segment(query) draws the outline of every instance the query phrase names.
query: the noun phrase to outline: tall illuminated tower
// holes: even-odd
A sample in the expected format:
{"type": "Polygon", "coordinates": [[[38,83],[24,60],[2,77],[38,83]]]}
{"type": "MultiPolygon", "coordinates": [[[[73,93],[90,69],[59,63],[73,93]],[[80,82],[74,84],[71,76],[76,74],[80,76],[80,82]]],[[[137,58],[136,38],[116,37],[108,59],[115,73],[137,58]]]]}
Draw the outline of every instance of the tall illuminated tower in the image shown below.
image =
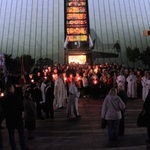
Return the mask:
{"type": "Polygon", "coordinates": [[[93,47],[93,43],[90,36],[89,18],[88,9],[88,1],[86,0],[65,0],[65,41],[64,46],[65,50],[66,62],[68,63],[75,62],[84,63],[86,62],[91,63],[91,56],[92,58],[91,48],[93,47]]]}

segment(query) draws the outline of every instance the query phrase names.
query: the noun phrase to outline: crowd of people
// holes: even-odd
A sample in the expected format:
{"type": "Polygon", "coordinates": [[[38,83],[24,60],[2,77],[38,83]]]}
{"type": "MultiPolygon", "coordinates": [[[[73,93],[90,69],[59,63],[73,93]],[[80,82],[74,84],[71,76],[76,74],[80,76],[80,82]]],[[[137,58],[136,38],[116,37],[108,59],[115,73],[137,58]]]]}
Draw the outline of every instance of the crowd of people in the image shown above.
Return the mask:
{"type": "MultiPolygon", "coordinates": [[[[92,65],[84,64],[84,65],[72,63],[69,65],[58,64],[54,66],[35,67],[30,74],[24,74],[20,76],[9,75],[7,83],[0,87],[2,92],[4,91],[4,95],[1,102],[2,108],[4,109],[6,121],[6,125],[8,129],[9,137],[11,148],[15,150],[16,146],[14,138],[14,130],[17,129],[20,137],[20,145],[22,150],[26,149],[25,138],[23,131],[23,124],[22,113],[24,110],[25,127],[27,130],[27,137],[29,140],[33,139],[32,135],[32,131],[36,129],[36,118],[41,119],[55,119],[54,112],[55,109],[67,109],[67,113],[66,115],[67,119],[75,118],[77,119],[81,117],[79,113],[78,106],[78,101],[79,97],[88,98],[90,97],[95,98],[105,98],[102,111],[102,117],[105,117],[106,109],[105,103],[109,104],[109,99],[113,97],[120,104],[113,107],[117,110],[121,111],[116,115],[110,111],[106,118],[108,121],[109,140],[115,140],[118,134],[117,132],[112,138],[112,127],[116,124],[121,124],[120,121],[112,122],[110,118],[113,118],[113,120],[120,120],[124,115],[124,110],[126,102],[125,95],[121,93],[123,90],[127,95],[128,99],[134,99],[138,97],[145,101],[149,91],[150,87],[150,78],[148,70],[142,70],[139,68],[127,68],[124,64],[122,65],[112,63],[110,64],[106,63],[102,63],[98,65],[92,65]],[[116,88],[120,93],[119,97],[116,90],[116,88]]],[[[121,128],[120,134],[124,134],[124,127],[121,128]]],[[[119,128],[117,128],[118,133],[119,132],[119,128]]],[[[122,127],[124,124],[122,122],[122,127]]]]}

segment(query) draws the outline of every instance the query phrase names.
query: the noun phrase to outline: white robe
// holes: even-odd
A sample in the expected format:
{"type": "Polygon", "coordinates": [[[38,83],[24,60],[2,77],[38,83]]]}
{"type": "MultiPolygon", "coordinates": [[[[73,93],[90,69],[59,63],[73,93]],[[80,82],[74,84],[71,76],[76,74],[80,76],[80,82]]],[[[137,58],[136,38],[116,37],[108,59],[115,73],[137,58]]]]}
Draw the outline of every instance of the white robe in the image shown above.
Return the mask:
{"type": "Polygon", "coordinates": [[[65,85],[62,79],[58,77],[55,82],[54,89],[54,94],[55,100],[54,98],[54,103],[58,109],[59,108],[62,107],[64,103],[64,101],[67,97],[67,95],[65,94],[67,94],[66,90],[65,85]]]}
{"type": "Polygon", "coordinates": [[[118,77],[117,75],[116,83],[117,81],[117,86],[122,86],[124,90],[125,88],[125,82],[126,80],[124,75],[119,75],[118,77]]]}
{"type": "Polygon", "coordinates": [[[144,75],[141,80],[142,86],[143,86],[142,91],[142,99],[144,102],[148,94],[150,87],[150,80],[148,80],[148,77],[147,79],[144,75]]]}
{"type": "Polygon", "coordinates": [[[127,87],[127,96],[130,98],[136,98],[137,96],[137,77],[134,75],[129,75],[126,80],[128,84],[127,87]]]}
{"type": "Polygon", "coordinates": [[[72,83],[69,88],[69,94],[68,103],[67,114],[72,114],[72,112],[73,112],[75,116],[79,115],[78,108],[78,101],[79,93],[77,88],[75,84],[73,83],[72,83]]]}
{"type": "Polygon", "coordinates": [[[45,101],[45,90],[46,84],[42,82],[41,87],[42,97],[44,103],[45,101]]]}

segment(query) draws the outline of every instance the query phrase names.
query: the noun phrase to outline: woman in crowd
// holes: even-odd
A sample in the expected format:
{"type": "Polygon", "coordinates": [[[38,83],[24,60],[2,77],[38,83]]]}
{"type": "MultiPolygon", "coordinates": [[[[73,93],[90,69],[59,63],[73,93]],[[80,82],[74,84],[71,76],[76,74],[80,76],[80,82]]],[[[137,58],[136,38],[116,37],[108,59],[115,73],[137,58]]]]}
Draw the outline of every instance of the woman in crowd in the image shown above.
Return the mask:
{"type": "Polygon", "coordinates": [[[108,133],[109,141],[116,141],[118,137],[119,133],[119,128],[120,120],[122,116],[121,115],[121,110],[122,112],[125,108],[125,105],[121,99],[117,94],[117,89],[115,88],[111,88],[110,92],[109,93],[104,100],[102,107],[101,117],[107,120],[108,126],[108,133]]]}

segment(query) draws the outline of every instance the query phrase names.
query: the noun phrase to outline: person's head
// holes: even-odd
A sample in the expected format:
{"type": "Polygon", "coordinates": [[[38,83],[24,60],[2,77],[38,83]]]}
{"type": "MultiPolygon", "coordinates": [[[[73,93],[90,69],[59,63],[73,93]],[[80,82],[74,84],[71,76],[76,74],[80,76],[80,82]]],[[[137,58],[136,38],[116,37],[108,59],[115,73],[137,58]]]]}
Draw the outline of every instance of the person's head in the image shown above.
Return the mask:
{"type": "Polygon", "coordinates": [[[141,73],[141,71],[139,70],[137,70],[137,75],[140,75],[141,73]]]}
{"type": "Polygon", "coordinates": [[[134,73],[131,69],[130,74],[130,75],[134,75],[134,73]]]}
{"type": "Polygon", "coordinates": [[[73,78],[73,74],[71,72],[69,75],[70,78],[73,78]]]}
{"type": "Polygon", "coordinates": [[[36,82],[36,87],[38,87],[39,88],[41,84],[40,82],[36,82]]]}
{"type": "Polygon", "coordinates": [[[124,72],[120,71],[120,75],[123,75],[123,73],[124,72]]]}
{"type": "Polygon", "coordinates": [[[117,89],[113,87],[113,88],[110,89],[109,94],[110,95],[115,95],[113,96],[117,95],[117,89]]]}
{"type": "Polygon", "coordinates": [[[62,73],[63,77],[66,77],[66,72],[64,72],[62,73]]]}
{"type": "Polygon", "coordinates": [[[149,76],[149,72],[148,71],[144,71],[144,74],[147,78],[149,76]]]}
{"type": "Polygon", "coordinates": [[[63,76],[61,72],[60,71],[58,75],[59,77],[59,78],[63,79],[63,76]]]}
{"type": "Polygon", "coordinates": [[[128,74],[129,73],[128,69],[125,69],[125,74],[128,74]]]}

